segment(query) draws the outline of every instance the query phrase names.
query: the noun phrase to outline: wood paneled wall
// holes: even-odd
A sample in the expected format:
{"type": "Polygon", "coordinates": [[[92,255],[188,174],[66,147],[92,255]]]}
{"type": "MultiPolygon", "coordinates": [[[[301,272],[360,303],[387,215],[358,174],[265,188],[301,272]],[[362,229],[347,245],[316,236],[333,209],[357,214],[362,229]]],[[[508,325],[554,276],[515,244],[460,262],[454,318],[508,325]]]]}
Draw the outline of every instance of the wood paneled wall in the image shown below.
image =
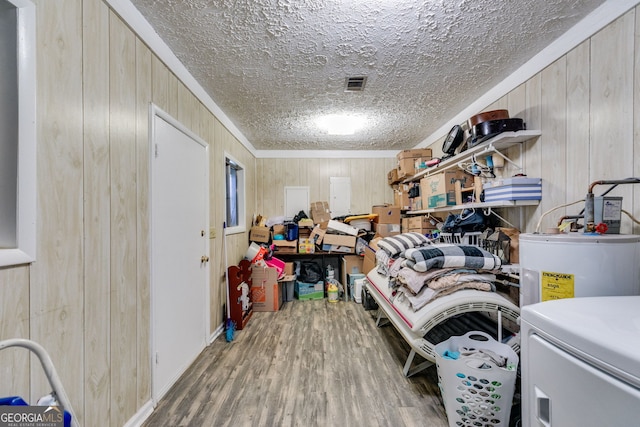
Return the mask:
{"type": "Polygon", "coordinates": [[[386,203],[393,203],[393,191],[387,183],[387,172],[396,166],[396,158],[352,159],[303,159],[289,158],[285,159],[257,159],[257,180],[256,185],[257,209],[254,213],[269,217],[280,216],[284,214],[284,186],[310,186],[310,201],[330,201],[330,177],[351,177],[351,212],[355,214],[370,212],[371,206],[386,203]]]}
{"type": "MultiPolygon", "coordinates": [[[[218,230],[218,237],[210,240],[211,276],[211,331],[216,331],[222,324],[225,296],[224,263],[221,256],[224,209],[224,151],[231,153],[248,167],[247,178],[255,182],[254,157],[101,0],[36,0],[37,30],[37,171],[38,175],[37,258],[34,264],[0,269],[0,339],[27,338],[42,344],[51,356],[82,426],[123,426],[151,399],[149,234],[149,106],[152,102],[172,115],[210,144],[210,224],[218,230]]],[[[40,366],[23,348],[0,351],[0,396],[19,395],[31,402],[52,391],[40,366]]],[[[246,250],[246,234],[228,237],[229,260],[239,260],[246,250]]],[[[254,189],[248,185],[248,210],[254,211],[254,189]]]]}
{"type": "MultiPolygon", "coordinates": [[[[543,197],[539,207],[524,208],[523,231],[533,232],[542,214],[558,206],[584,199],[590,183],[598,180],[621,179],[640,175],[640,162],[637,118],[640,110],[640,61],[640,31],[638,8],[627,13],[553,63],[519,87],[486,108],[508,108],[512,116],[524,118],[528,129],[540,129],[542,134],[537,140],[525,143],[521,153],[519,148],[509,149],[509,156],[524,166],[526,175],[543,178],[543,197]]],[[[608,194],[623,196],[623,209],[640,218],[640,185],[623,185],[608,194]]],[[[565,214],[576,215],[585,207],[583,202],[543,216],[540,231],[557,225],[557,221],[565,214]]],[[[637,233],[640,229],[623,213],[622,233],[637,233]]],[[[503,212],[508,219],[517,224],[519,220],[517,210],[503,212]]],[[[594,194],[602,194],[609,186],[596,186],[594,194]]]]}
{"type": "MultiPolygon", "coordinates": [[[[219,236],[211,241],[211,331],[215,331],[222,323],[225,285],[222,246],[226,243],[230,263],[238,261],[247,248],[246,233],[222,238],[224,211],[224,151],[246,164],[247,214],[274,216],[283,213],[284,185],[311,187],[311,200],[329,200],[329,177],[351,176],[352,211],[367,212],[371,205],[392,201],[392,193],[386,182],[386,174],[394,165],[394,159],[256,159],[187,88],[101,0],[37,0],[37,178],[38,196],[37,261],[33,264],[0,269],[0,339],[20,337],[40,342],[51,355],[82,425],[122,426],[150,400],[148,109],[151,101],[172,115],[210,144],[210,222],[219,236]]],[[[640,27],[637,10],[632,10],[487,108],[507,107],[513,116],[525,118],[529,129],[540,129],[543,136],[509,152],[513,158],[524,163],[527,174],[544,178],[543,200],[539,207],[525,209],[525,231],[532,231],[541,214],[553,207],[582,198],[592,180],[640,176],[640,97],[640,27]]],[[[0,395],[18,394],[32,401],[51,391],[39,365],[18,348],[0,351],[0,395]]],[[[624,196],[624,207],[638,217],[640,213],[640,186],[625,186],[613,192],[624,196]]],[[[543,219],[542,228],[552,226],[564,209],[543,219]]],[[[631,232],[630,222],[624,219],[623,232],[631,232]]],[[[580,207],[565,210],[574,214],[580,207]]]]}
{"type": "MultiPolygon", "coordinates": [[[[640,8],[635,8],[619,18],[510,92],[486,107],[483,111],[506,108],[512,117],[523,118],[528,129],[541,131],[541,136],[518,147],[510,148],[506,153],[510,159],[521,165],[528,176],[542,178],[543,190],[541,203],[535,207],[499,210],[499,214],[524,232],[534,232],[540,220],[540,232],[555,226],[563,215],[577,215],[583,210],[584,202],[544,214],[559,206],[583,200],[591,183],[598,180],[640,177],[640,102],[640,8]]],[[[640,185],[621,185],[608,195],[623,196],[623,209],[640,219],[640,185]]],[[[621,232],[625,234],[639,234],[640,227],[623,214],[621,232]]],[[[431,145],[434,153],[440,153],[443,137],[431,145]]],[[[510,176],[521,171],[508,166],[502,176],[510,176]]],[[[609,186],[595,186],[594,195],[602,194],[609,186]]]]}

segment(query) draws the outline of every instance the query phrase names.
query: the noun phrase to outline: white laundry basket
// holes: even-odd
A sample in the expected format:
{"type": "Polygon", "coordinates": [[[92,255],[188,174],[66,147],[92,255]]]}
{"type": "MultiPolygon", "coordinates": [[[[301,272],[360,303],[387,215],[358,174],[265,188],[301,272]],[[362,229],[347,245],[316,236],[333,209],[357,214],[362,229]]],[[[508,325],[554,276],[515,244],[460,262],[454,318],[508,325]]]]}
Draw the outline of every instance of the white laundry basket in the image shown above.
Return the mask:
{"type": "Polygon", "coordinates": [[[508,427],[517,374],[518,356],[510,346],[500,343],[484,332],[472,331],[462,336],[454,336],[434,347],[439,383],[450,427],[466,426],[475,427],[502,426],[508,427]],[[505,367],[500,367],[478,350],[487,350],[506,359],[505,367]],[[445,351],[472,354],[454,359],[442,357],[445,351]]]}

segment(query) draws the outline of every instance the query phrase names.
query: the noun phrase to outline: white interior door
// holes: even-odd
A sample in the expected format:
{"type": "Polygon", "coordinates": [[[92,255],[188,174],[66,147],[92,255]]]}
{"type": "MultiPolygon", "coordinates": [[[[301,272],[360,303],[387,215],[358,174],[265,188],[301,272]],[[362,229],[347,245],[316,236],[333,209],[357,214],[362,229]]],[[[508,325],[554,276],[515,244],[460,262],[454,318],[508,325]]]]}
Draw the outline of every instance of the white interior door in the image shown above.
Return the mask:
{"type": "Polygon", "coordinates": [[[309,214],[310,205],[309,186],[299,187],[291,187],[285,186],[284,189],[285,211],[285,218],[291,219],[297,215],[301,210],[309,214]]]}
{"type": "Polygon", "coordinates": [[[152,368],[152,399],[157,402],[193,361],[205,346],[208,333],[208,239],[208,148],[206,143],[195,136],[161,110],[152,107],[151,172],[151,240],[152,368]]]}
{"type": "Polygon", "coordinates": [[[351,213],[351,182],[350,177],[330,177],[330,209],[332,217],[337,217],[347,215],[351,213]]]}

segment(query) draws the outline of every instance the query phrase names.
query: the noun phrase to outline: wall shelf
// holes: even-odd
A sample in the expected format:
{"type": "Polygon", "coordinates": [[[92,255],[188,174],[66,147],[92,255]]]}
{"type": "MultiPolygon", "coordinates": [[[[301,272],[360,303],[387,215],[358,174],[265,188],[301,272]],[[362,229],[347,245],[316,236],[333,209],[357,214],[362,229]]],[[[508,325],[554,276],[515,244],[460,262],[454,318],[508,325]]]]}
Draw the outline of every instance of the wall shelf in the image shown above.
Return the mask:
{"type": "Polygon", "coordinates": [[[495,153],[509,148],[535,138],[541,135],[541,131],[537,130],[523,130],[519,131],[504,132],[478,145],[446,159],[437,165],[423,170],[401,182],[406,183],[419,181],[421,178],[435,174],[457,166],[461,162],[470,159],[475,155],[481,155],[491,153],[495,153]]]}
{"type": "MultiPolygon", "coordinates": [[[[504,132],[478,145],[446,159],[442,161],[436,166],[428,168],[404,180],[403,183],[417,182],[421,179],[453,168],[458,168],[460,163],[470,160],[475,156],[480,156],[488,154],[498,154],[506,161],[512,164],[521,170],[523,169],[500,152],[517,145],[522,147],[522,143],[541,136],[541,131],[537,130],[523,130],[513,132],[504,132]]],[[[449,206],[411,211],[405,211],[404,214],[408,216],[445,212],[458,211],[466,209],[518,208],[528,206],[535,206],[539,204],[540,200],[506,200],[504,201],[467,203],[449,206]]],[[[520,223],[523,222],[521,211],[521,216],[520,223]]]]}
{"type": "Polygon", "coordinates": [[[476,208],[477,209],[500,208],[507,208],[529,206],[535,206],[539,204],[540,200],[512,200],[510,201],[480,202],[481,203],[468,203],[437,208],[433,208],[413,211],[405,211],[404,215],[418,215],[431,213],[444,212],[459,210],[476,208]]]}

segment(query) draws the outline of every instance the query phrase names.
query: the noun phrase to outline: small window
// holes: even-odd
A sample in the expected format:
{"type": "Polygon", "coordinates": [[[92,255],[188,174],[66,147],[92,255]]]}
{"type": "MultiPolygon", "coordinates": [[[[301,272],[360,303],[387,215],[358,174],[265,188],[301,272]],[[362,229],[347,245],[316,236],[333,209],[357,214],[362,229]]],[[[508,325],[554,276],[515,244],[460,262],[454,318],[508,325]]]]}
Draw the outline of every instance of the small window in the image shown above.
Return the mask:
{"type": "Polygon", "coordinates": [[[245,220],[245,178],[244,174],[245,170],[243,165],[228,155],[225,155],[226,196],[226,234],[238,233],[246,231],[245,220]]]}
{"type": "Polygon", "coordinates": [[[27,0],[0,0],[0,267],[28,263],[35,260],[36,240],[35,228],[36,210],[36,162],[35,117],[35,5],[27,0]]]}

